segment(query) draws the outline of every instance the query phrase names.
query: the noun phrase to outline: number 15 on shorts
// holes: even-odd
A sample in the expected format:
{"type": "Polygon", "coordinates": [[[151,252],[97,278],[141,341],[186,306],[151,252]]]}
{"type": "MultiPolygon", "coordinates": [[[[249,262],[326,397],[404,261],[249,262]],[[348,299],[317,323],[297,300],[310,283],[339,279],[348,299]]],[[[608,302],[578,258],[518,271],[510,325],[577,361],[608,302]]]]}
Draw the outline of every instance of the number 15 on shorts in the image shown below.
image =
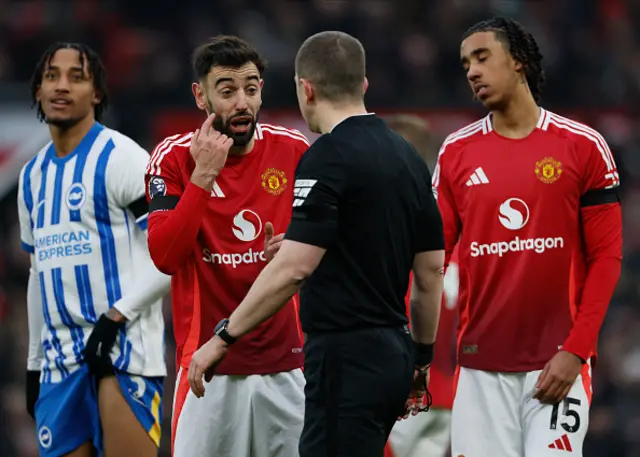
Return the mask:
{"type": "Polygon", "coordinates": [[[569,433],[575,433],[580,429],[581,421],[578,409],[582,403],[578,398],[567,397],[562,401],[553,405],[550,421],[550,430],[557,430],[559,424],[563,430],[569,433]],[[559,419],[559,414],[561,408],[563,417],[560,421],[559,419]]]}

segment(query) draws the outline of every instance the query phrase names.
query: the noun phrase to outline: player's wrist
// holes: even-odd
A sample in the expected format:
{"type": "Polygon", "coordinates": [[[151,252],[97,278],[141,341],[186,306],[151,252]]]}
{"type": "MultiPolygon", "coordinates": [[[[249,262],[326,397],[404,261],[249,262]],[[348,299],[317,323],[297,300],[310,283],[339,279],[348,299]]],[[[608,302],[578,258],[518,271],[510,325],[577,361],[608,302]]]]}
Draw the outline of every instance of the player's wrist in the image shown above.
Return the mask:
{"type": "Polygon", "coordinates": [[[214,330],[214,335],[218,337],[228,346],[233,345],[237,341],[237,337],[233,336],[228,330],[229,323],[229,319],[225,318],[218,322],[214,330]]]}
{"type": "Polygon", "coordinates": [[[581,364],[585,364],[587,361],[587,359],[582,357],[582,356],[573,351],[565,349],[563,349],[560,351],[565,352],[575,357],[581,364]]]}
{"type": "Polygon", "coordinates": [[[209,192],[212,190],[214,182],[217,177],[218,173],[212,172],[210,170],[202,169],[197,164],[191,176],[191,182],[209,192]]]}
{"type": "Polygon", "coordinates": [[[119,324],[123,324],[127,322],[127,317],[125,316],[118,310],[114,307],[113,307],[107,311],[106,316],[106,317],[115,322],[119,324]]]}
{"type": "Polygon", "coordinates": [[[435,343],[429,344],[425,344],[414,342],[414,349],[415,355],[414,364],[416,368],[421,369],[425,369],[429,367],[433,359],[434,353],[434,349],[435,343]]]}

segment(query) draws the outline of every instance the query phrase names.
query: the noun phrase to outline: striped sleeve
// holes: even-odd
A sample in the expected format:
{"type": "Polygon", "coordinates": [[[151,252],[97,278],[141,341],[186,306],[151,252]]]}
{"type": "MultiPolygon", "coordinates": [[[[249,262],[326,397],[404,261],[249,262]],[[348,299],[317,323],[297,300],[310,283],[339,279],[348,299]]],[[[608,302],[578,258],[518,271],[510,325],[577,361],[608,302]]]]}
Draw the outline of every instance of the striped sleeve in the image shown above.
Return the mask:
{"type": "Polygon", "coordinates": [[[21,245],[24,250],[29,253],[34,253],[33,226],[33,222],[32,215],[34,202],[31,183],[31,173],[36,159],[33,159],[23,168],[19,176],[18,195],[18,199],[17,203],[20,229],[21,245]]]}
{"type": "Polygon", "coordinates": [[[583,164],[582,189],[583,196],[589,192],[619,188],[620,178],[614,157],[607,142],[599,132],[586,125],[558,115],[553,113],[549,113],[549,124],[556,128],[568,132],[575,141],[579,158],[583,164]]]}

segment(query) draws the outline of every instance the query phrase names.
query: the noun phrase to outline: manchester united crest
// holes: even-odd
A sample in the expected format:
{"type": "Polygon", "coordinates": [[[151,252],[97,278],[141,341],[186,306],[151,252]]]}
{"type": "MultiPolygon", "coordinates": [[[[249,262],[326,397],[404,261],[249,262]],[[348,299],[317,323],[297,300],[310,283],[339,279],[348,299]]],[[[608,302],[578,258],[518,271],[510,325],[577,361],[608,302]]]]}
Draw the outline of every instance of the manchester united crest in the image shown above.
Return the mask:
{"type": "Polygon", "coordinates": [[[285,190],[288,181],[284,172],[275,168],[268,168],[261,176],[262,181],[261,185],[265,191],[273,195],[279,195],[285,190]]]}
{"type": "Polygon", "coordinates": [[[535,173],[538,179],[544,183],[549,184],[556,182],[561,176],[563,172],[561,163],[551,157],[546,157],[536,163],[535,169],[535,173]]]}

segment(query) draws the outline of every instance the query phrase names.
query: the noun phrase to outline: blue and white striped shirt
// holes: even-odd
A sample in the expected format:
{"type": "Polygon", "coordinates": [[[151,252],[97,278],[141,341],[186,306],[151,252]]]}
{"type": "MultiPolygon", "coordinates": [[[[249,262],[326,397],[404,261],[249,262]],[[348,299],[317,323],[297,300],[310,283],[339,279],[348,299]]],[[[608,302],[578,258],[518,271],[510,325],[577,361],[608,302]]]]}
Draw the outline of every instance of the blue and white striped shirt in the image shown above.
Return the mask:
{"type": "MultiPolygon", "coordinates": [[[[42,331],[42,382],[58,382],[77,369],[88,337],[99,316],[135,289],[135,281],[152,263],[149,256],[146,233],[147,214],[145,209],[135,214],[135,207],[144,208],[144,174],[150,156],[138,144],[123,134],[96,123],[75,150],[63,158],[57,157],[53,143],[46,145],[23,169],[20,175],[18,203],[22,245],[32,256],[32,274],[37,273],[44,324],[42,331]]],[[[161,299],[155,298],[141,314],[121,331],[113,351],[114,366],[124,371],[145,376],[163,376],[167,373],[164,361],[164,328],[161,299]]],[[[29,311],[34,313],[34,305],[30,303],[29,311]]]]}

